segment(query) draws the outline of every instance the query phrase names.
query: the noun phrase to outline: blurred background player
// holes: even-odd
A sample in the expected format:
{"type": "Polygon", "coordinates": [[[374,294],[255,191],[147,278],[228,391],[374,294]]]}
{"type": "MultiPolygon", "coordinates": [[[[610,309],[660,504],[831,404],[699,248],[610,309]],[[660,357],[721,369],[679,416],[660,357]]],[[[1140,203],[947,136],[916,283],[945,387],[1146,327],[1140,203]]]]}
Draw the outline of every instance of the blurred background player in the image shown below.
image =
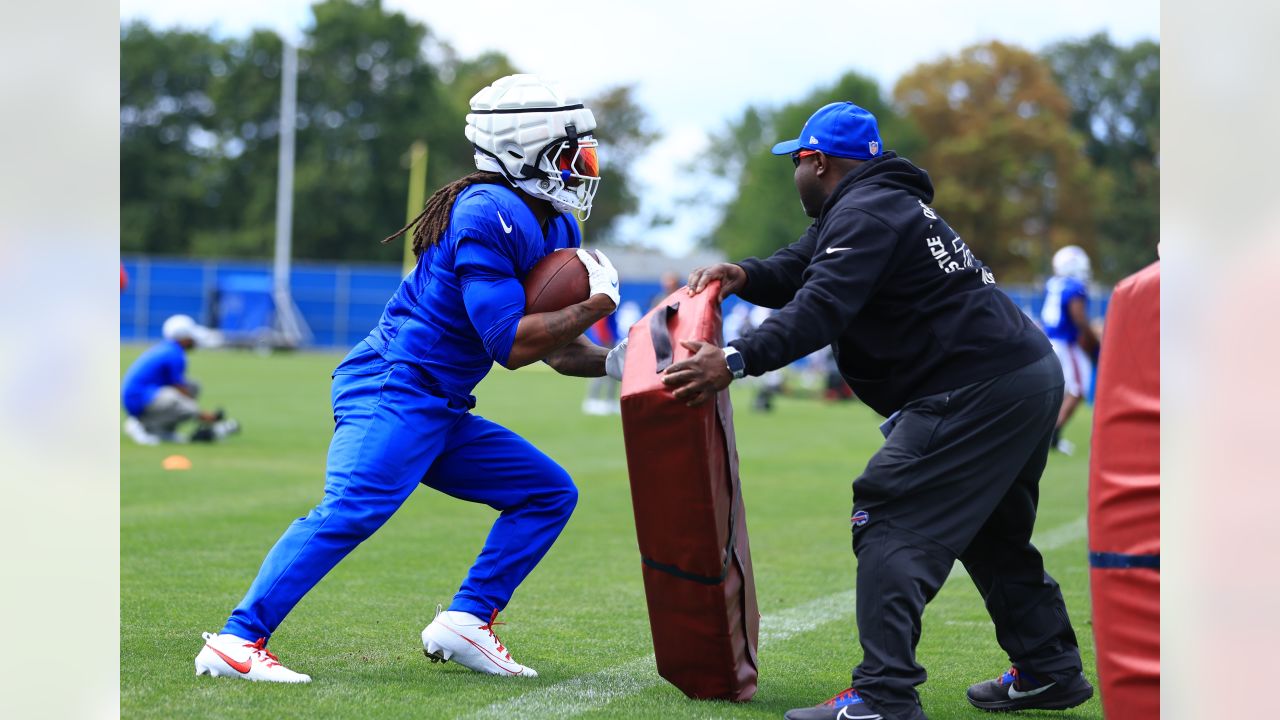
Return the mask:
{"type": "MultiPolygon", "coordinates": [[[[783,388],[784,378],[783,370],[779,368],[768,371],[753,381],[757,386],[757,392],[752,405],[753,410],[761,412],[771,412],[773,408],[773,397],[781,393],[783,388]]],[[[745,334],[761,326],[774,313],[771,308],[760,306],[753,306],[750,311],[748,324],[741,329],[741,333],[745,334]]]]}
{"type": "Polygon", "coordinates": [[[424,653],[434,661],[453,661],[477,672],[507,677],[538,675],[515,659],[493,631],[497,615],[558,537],[577,503],[577,487],[564,469],[516,433],[469,411],[477,404],[472,392],[496,362],[511,370],[542,360],[562,374],[583,377],[603,376],[608,352],[581,336],[590,326],[616,309],[619,298],[617,275],[602,252],[598,262],[580,248],[577,253],[588,270],[590,297],[555,312],[526,315],[522,279],[548,252],[581,246],[580,227],[571,212],[586,220],[599,183],[595,116],[577,97],[535,75],[502,77],[472,97],[465,130],[478,169],[436,191],[417,218],[385,241],[411,230],[416,263],[386,306],[377,327],[349,353],[333,373],[332,399],[335,428],[328,455],[324,498],[310,513],[291,524],[264,560],[255,580],[218,634],[204,633],[205,644],[195,659],[196,674],[288,683],[309,682],[310,676],[287,669],[265,648],[268,640],[295,605],[343,558],[384,524],[420,484],[463,500],[489,505],[501,513],[451,605],[421,632],[424,653]]]}
{"type": "MultiPolygon", "coordinates": [[[[588,383],[587,395],[583,402],[582,410],[585,414],[600,416],[620,413],[619,395],[621,382],[608,375],[599,377],[591,378],[588,383]]],[[[606,348],[612,348],[620,342],[618,312],[598,321],[589,329],[588,336],[596,343],[606,348]]]]}
{"type": "MultiPolygon", "coordinates": [[[[620,356],[624,356],[628,341],[627,334],[632,324],[645,314],[634,311],[634,303],[628,302],[615,314],[596,323],[590,330],[590,335],[599,345],[617,350],[620,356]]],[[[587,397],[583,401],[583,413],[590,415],[607,415],[620,413],[619,395],[621,380],[608,375],[589,381],[587,397]]],[[[661,274],[659,290],[649,300],[647,309],[651,310],[680,288],[680,276],[671,270],[661,274]]]]}
{"type": "Polygon", "coordinates": [[[1089,322],[1087,285],[1090,279],[1091,270],[1089,257],[1083,249],[1072,244],[1058,250],[1052,260],[1054,276],[1046,282],[1046,294],[1041,314],[1041,320],[1054,351],[1062,366],[1065,380],[1064,397],[1055,427],[1051,446],[1068,455],[1074,450],[1074,445],[1060,436],[1063,429],[1083,399],[1087,397],[1092,377],[1093,359],[1097,357],[1099,341],[1089,322]]]}
{"type": "Polygon", "coordinates": [[[161,442],[208,441],[219,439],[238,431],[240,425],[233,419],[226,419],[222,410],[210,411],[200,409],[196,399],[199,393],[198,383],[186,377],[186,353],[198,345],[198,339],[209,337],[208,331],[186,315],[175,315],[168,318],[162,326],[163,341],[144,352],[129,368],[122,382],[122,402],[128,416],[125,422],[125,431],[136,443],[152,446],[161,442]],[[177,433],[178,426],[189,421],[197,421],[199,425],[188,439],[177,433]]]}
{"type": "Polygon", "coordinates": [[[672,271],[665,271],[660,278],[660,287],[658,291],[650,300],[649,305],[649,309],[655,307],[680,288],[680,276],[676,273],[672,271]]]}

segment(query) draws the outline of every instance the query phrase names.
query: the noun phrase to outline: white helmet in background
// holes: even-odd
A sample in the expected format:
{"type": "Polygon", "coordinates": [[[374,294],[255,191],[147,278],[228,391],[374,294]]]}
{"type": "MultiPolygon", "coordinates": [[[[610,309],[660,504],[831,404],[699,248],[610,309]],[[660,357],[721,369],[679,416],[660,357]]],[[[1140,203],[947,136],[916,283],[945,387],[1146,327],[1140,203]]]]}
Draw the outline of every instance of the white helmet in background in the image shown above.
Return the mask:
{"type": "Polygon", "coordinates": [[[186,339],[199,342],[203,329],[189,316],[184,314],[172,315],[165,320],[162,326],[162,335],[165,340],[178,341],[186,339]]]}
{"type": "Polygon", "coordinates": [[[478,92],[470,101],[471,112],[466,117],[466,138],[474,144],[476,165],[479,170],[501,173],[514,185],[534,196],[550,201],[558,212],[576,212],[583,221],[588,218],[600,179],[596,140],[590,134],[597,127],[594,115],[579,98],[564,91],[559,84],[531,74],[517,74],[501,78],[478,92]]]}
{"type": "Polygon", "coordinates": [[[1075,245],[1068,245],[1060,249],[1054,254],[1052,262],[1054,274],[1059,276],[1070,277],[1086,283],[1090,280],[1091,270],[1089,257],[1083,249],[1075,245]]]}

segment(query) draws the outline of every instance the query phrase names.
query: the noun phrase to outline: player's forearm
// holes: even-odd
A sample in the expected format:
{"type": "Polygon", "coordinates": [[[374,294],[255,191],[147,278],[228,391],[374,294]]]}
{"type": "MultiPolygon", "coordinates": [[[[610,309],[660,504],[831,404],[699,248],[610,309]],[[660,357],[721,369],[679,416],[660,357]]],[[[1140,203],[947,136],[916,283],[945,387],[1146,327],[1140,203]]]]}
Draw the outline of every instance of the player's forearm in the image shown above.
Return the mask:
{"type": "Polygon", "coordinates": [[[1095,334],[1090,323],[1085,303],[1082,298],[1074,298],[1068,305],[1069,315],[1077,330],[1077,342],[1083,351],[1090,354],[1095,353],[1099,345],[1099,340],[1095,334]]]}
{"type": "MultiPolygon", "coordinates": [[[[614,310],[613,300],[603,295],[594,295],[587,300],[557,311],[523,316],[519,323],[515,339],[505,367],[515,369],[543,359],[553,352],[562,348],[579,337],[593,324],[614,310]]],[[[600,373],[603,374],[603,359],[600,373]]]]}
{"type": "Polygon", "coordinates": [[[605,375],[605,361],[609,351],[605,348],[596,345],[585,338],[580,336],[577,340],[551,353],[544,358],[545,362],[560,374],[578,377],[599,377],[605,375]]]}
{"type": "Polygon", "coordinates": [[[1085,325],[1080,331],[1078,335],[1078,343],[1083,351],[1091,355],[1096,353],[1100,343],[1097,337],[1089,326],[1085,325]]]}

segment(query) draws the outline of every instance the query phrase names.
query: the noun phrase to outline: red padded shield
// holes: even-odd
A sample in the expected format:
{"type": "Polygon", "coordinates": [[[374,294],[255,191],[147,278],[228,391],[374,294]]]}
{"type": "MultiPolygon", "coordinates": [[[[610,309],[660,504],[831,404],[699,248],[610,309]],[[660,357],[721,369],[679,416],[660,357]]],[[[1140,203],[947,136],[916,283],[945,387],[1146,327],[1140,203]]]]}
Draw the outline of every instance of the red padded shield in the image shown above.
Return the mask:
{"type": "MultiPolygon", "coordinates": [[[[1122,557],[1158,558],[1160,550],[1160,279],[1158,262],[1117,284],[1109,308],[1099,367],[1090,462],[1089,511],[1089,544],[1091,553],[1122,557]]],[[[1160,713],[1160,570],[1150,567],[1100,567],[1096,564],[1091,570],[1094,628],[1104,716],[1118,718],[1158,718],[1160,713]]]]}
{"type": "Polygon", "coordinates": [[[715,402],[690,409],[662,384],[662,369],[691,355],[679,342],[693,339],[721,345],[721,317],[718,281],[691,298],[684,289],[678,290],[631,327],[621,395],[622,420],[639,548],[658,673],[691,698],[747,701],[756,693],[759,620],[732,420],[732,409],[728,391],[719,392],[715,402]]]}

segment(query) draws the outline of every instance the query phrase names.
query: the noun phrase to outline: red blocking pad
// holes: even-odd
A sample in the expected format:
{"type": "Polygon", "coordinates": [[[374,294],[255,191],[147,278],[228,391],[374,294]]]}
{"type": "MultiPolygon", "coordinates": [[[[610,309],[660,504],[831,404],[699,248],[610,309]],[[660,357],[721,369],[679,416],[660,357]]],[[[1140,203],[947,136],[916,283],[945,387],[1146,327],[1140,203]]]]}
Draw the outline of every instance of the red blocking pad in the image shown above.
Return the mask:
{"type": "Polygon", "coordinates": [[[662,384],[662,369],[691,355],[679,342],[695,340],[721,345],[721,316],[718,281],[692,297],[681,288],[631,327],[621,395],[622,421],[642,571],[658,673],[691,698],[747,701],[755,694],[758,677],[757,652],[759,619],[728,391],[721,391],[714,402],[690,409],[662,384]]]}
{"type": "Polygon", "coordinates": [[[1089,537],[1094,627],[1104,715],[1116,718],[1159,717],[1160,648],[1159,593],[1160,513],[1160,283],[1159,262],[1118,283],[1112,295],[1099,362],[1090,465],[1089,496],[1089,537]]]}

